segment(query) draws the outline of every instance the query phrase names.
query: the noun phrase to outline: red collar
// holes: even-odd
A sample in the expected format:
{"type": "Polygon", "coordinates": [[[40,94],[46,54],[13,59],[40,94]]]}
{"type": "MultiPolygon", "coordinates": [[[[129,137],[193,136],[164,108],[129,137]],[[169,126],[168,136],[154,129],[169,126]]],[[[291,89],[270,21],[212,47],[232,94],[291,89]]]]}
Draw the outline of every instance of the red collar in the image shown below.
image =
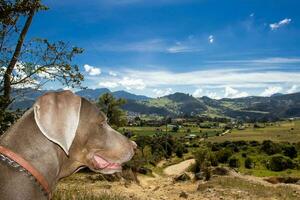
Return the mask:
{"type": "Polygon", "coordinates": [[[24,159],[19,155],[10,150],[9,149],[2,146],[0,146],[0,154],[2,154],[5,156],[6,156],[11,159],[17,163],[22,167],[28,171],[37,181],[43,188],[44,190],[47,194],[50,200],[50,191],[48,183],[42,174],[34,167],[27,161],[24,159]]]}

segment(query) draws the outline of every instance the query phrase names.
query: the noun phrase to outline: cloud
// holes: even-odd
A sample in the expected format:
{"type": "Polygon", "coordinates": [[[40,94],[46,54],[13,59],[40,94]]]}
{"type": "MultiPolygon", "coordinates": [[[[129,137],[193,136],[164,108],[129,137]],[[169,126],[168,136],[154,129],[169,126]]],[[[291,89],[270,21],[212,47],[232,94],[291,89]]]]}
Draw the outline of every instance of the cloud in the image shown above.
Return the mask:
{"type": "Polygon", "coordinates": [[[168,48],[167,49],[168,52],[171,53],[178,53],[193,52],[201,51],[201,49],[196,47],[184,45],[180,42],[176,42],[176,44],[175,45],[168,48]]]}
{"type": "Polygon", "coordinates": [[[159,97],[169,95],[169,94],[173,93],[173,89],[172,88],[160,89],[154,88],[156,89],[151,90],[155,93],[155,96],[159,97]]]}
{"type": "Polygon", "coordinates": [[[255,13],[252,13],[248,16],[253,17],[255,16],[255,13]]]}
{"type": "Polygon", "coordinates": [[[212,43],[210,44],[214,43],[214,36],[212,35],[211,34],[208,38],[209,43],[212,43]]]}
{"type": "Polygon", "coordinates": [[[246,97],[250,95],[246,92],[240,92],[240,91],[229,86],[226,86],[224,91],[225,95],[223,95],[227,98],[237,98],[246,97]]]}
{"type": "Polygon", "coordinates": [[[279,93],[281,91],[282,91],[283,88],[279,86],[270,86],[266,88],[261,94],[261,96],[270,96],[274,94],[279,93]]]}
{"type": "Polygon", "coordinates": [[[276,23],[273,23],[269,25],[271,30],[273,31],[278,29],[283,26],[288,25],[291,21],[291,19],[287,18],[284,19],[276,23]]]}
{"type": "Polygon", "coordinates": [[[87,64],[85,64],[84,67],[85,71],[91,76],[96,76],[101,74],[101,69],[99,68],[94,67],[87,64]]]}
{"type": "Polygon", "coordinates": [[[291,94],[289,93],[294,93],[298,91],[298,86],[296,85],[292,85],[292,87],[291,88],[287,90],[287,93],[291,94]]]}
{"type": "Polygon", "coordinates": [[[208,97],[212,99],[221,99],[221,97],[215,92],[209,92],[205,95],[208,97]]]}
{"type": "Polygon", "coordinates": [[[112,76],[116,77],[117,75],[118,74],[112,71],[109,71],[109,75],[112,76]]]}
{"type": "Polygon", "coordinates": [[[147,52],[166,53],[182,53],[197,52],[202,50],[193,39],[189,36],[186,40],[176,42],[157,38],[140,41],[124,43],[113,43],[103,44],[96,47],[96,49],[101,51],[122,52],[138,52],[143,53],[147,52]]]}
{"type": "Polygon", "coordinates": [[[268,57],[270,58],[255,59],[237,60],[223,60],[209,61],[206,63],[212,63],[229,64],[291,64],[300,63],[300,58],[298,57],[291,58],[287,57],[268,57]]]}
{"type": "Polygon", "coordinates": [[[126,77],[125,77],[117,83],[121,84],[120,85],[124,87],[128,90],[134,89],[141,90],[145,88],[146,86],[143,80],[142,79],[138,79],[126,77]]]}
{"type": "Polygon", "coordinates": [[[195,90],[192,95],[195,97],[202,97],[203,95],[203,89],[199,88],[195,90]]]}
{"type": "Polygon", "coordinates": [[[98,85],[102,87],[109,88],[115,88],[119,86],[118,83],[114,82],[110,82],[109,81],[105,82],[99,82],[98,85]]]}
{"type": "Polygon", "coordinates": [[[165,87],[174,86],[194,86],[205,85],[218,86],[223,85],[232,87],[237,88],[249,88],[266,87],[273,83],[282,84],[300,84],[300,72],[278,71],[270,70],[272,71],[262,70],[258,69],[253,71],[248,69],[225,69],[223,70],[203,70],[184,72],[157,71],[135,70],[126,70],[121,73],[125,76],[131,77],[137,79],[143,79],[143,81],[147,86],[155,88],[159,86],[165,87]]]}

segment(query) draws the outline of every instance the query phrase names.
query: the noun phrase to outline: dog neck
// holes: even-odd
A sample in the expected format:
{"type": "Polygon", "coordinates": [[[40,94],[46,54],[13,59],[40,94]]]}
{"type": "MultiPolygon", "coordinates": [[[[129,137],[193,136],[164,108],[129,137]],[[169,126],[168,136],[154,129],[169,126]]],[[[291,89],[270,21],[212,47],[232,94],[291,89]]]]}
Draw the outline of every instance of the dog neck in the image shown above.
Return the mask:
{"type": "Polygon", "coordinates": [[[60,147],[47,139],[40,131],[35,122],[33,112],[31,108],[24,114],[22,118],[17,121],[2,137],[0,141],[0,144],[18,154],[24,159],[36,168],[44,177],[48,183],[51,191],[54,189],[56,184],[61,177],[60,175],[64,164],[68,159],[68,158],[60,147]]]}

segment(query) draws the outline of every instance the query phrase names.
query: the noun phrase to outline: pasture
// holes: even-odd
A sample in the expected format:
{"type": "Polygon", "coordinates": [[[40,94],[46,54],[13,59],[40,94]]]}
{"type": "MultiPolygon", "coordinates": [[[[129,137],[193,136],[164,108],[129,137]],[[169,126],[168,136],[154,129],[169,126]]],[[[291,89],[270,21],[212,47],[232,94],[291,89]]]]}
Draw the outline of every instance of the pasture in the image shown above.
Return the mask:
{"type": "Polygon", "coordinates": [[[254,129],[253,124],[249,124],[249,127],[248,127],[243,130],[234,129],[228,134],[222,136],[212,137],[208,138],[208,141],[215,142],[234,141],[238,141],[242,140],[247,141],[257,141],[261,142],[265,140],[271,140],[275,142],[289,142],[293,143],[296,142],[300,142],[300,120],[296,120],[298,121],[285,121],[267,124],[264,128],[255,128],[254,129]]]}

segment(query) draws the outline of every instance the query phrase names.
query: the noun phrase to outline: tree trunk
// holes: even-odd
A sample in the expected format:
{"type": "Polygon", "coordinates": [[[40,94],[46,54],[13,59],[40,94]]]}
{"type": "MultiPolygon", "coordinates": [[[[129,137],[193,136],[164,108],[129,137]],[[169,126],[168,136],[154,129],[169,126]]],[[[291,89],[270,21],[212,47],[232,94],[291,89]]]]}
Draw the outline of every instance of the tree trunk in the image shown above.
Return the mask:
{"type": "Polygon", "coordinates": [[[26,35],[30,26],[34,15],[36,10],[36,7],[35,7],[31,9],[28,15],[28,17],[20,34],[18,40],[14,53],[6,70],[4,76],[4,80],[3,93],[1,109],[5,109],[10,105],[11,101],[11,76],[14,68],[19,58],[21,51],[25,38],[26,35]]]}

